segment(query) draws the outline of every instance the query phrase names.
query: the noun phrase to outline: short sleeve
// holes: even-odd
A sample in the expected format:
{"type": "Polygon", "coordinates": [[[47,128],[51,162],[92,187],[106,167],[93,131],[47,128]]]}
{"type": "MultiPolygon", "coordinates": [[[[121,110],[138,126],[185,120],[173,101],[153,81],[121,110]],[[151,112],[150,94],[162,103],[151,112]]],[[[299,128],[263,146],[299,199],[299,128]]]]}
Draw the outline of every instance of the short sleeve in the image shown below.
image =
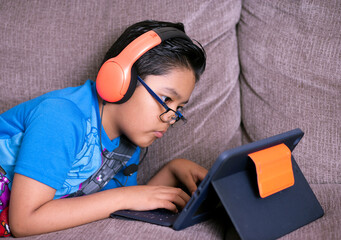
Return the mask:
{"type": "Polygon", "coordinates": [[[76,105],[69,100],[56,98],[45,100],[36,107],[28,116],[24,123],[25,130],[16,165],[14,172],[24,175],[47,185],[55,189],[60,188],[63,184],[71,167],[76,155],[83,143],[85,131],[85,117],[76,105]]]}

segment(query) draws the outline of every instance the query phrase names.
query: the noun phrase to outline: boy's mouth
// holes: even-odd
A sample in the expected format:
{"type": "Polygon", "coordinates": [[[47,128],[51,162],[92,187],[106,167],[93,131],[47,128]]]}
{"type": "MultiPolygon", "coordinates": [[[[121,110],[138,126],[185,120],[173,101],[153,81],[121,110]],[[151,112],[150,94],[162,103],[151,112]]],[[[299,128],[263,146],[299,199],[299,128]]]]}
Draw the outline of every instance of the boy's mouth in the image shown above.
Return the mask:
{"type": "Polygon", "coordinates": [[[162,138],[164,134],[166,131],[157,131],[153,133],[155,134],[154,135],[158,138],[162,138]]]}

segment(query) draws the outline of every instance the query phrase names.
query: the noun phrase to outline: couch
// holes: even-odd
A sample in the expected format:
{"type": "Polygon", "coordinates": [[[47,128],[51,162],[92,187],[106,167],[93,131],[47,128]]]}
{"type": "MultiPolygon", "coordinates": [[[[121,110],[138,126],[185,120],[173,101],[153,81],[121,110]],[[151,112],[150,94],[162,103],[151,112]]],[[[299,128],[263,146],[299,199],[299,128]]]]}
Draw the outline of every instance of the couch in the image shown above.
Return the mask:
{"type": "MultiPolygon", "coordinates": [[[[281,239],[341,239],[341,99],[341,4],[339,0],[271,0],[216,0],[212,1],[194,0],[187,1],[179,0],[85,0],[58,1],[50,0],[0,0],[0,113],[20,103],[52,90],[79,85],[90,79],[94,80],[105,53],[114,41],[127,26],[140,20],[151,19],[184,22],[188,35],[202,43],[207,53],[207,69],[198,83],[185,111],[188,122],[185,126],[172,128],[165,136],[150,147],[147,158],[139,169],[138,182],[143,184],[170,159],[181,157],[190,159],[209,169],[218,155],[225,150],[296,128],[301,128],[306,134],[293,153],[297,162],[326,213],[323,217],[282,237],[281,239]]],[[[141,222],[110,218],[62,231],[29,237],[25,239],[239,239],[238,234],[226,216],[222,219],[215,218],[180,231],[141,222]]]]}

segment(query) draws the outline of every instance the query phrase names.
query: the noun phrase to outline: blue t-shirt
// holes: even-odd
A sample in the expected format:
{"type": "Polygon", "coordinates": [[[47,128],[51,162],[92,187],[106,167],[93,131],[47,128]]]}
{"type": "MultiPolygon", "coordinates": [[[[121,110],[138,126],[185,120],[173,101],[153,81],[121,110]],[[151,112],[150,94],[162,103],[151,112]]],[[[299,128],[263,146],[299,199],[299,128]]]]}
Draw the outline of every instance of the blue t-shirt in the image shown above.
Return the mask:
{"type": "MultiPolygon", "coordinates": [[[[100,117],[95,83],[89,79],[84,85],[54,91],[18,105],[0,115],[0,165],[6,172],[7,177],[11,182],[15,173],[21,174],[45,184],[57,190],[54,199],[59,198],[77,191],[82,183],[94,173],[101,165],[101,152],[99,135],[100,117]]],[[[112,151],[120,144],[120,137],[110,141],[103,128],[101,135],[103,148],[112,151]]],[[[128,186],[137,184],[137,171],[130,178],[123,175],[124,167],[115,177],[119,182],[128,186]]],[[[126,166],[139,163],[140,148],[138,147],[126,166]]],[[[104,189],[119,187],[117,181],[111,180],[104,189]]]]}

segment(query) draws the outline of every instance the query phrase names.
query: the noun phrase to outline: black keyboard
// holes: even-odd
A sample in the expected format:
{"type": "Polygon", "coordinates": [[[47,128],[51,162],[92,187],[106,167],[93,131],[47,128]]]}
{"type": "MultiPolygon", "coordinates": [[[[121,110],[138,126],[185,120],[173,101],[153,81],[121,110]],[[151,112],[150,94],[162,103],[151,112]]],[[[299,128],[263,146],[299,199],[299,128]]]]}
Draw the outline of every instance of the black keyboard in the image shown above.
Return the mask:
{"type": "Polygon", "coordinates": [[[145,211],[138,211],[126,210],[122,210],[115,212],[110,215],[111,217],[115,217],[117,216],[132,219],[151,223],[155,224],[169,227],[172,226],[174,222],[177,218],[179,214],[170,211],[165,209],[155,209],[157,210],[145,211]]]}

